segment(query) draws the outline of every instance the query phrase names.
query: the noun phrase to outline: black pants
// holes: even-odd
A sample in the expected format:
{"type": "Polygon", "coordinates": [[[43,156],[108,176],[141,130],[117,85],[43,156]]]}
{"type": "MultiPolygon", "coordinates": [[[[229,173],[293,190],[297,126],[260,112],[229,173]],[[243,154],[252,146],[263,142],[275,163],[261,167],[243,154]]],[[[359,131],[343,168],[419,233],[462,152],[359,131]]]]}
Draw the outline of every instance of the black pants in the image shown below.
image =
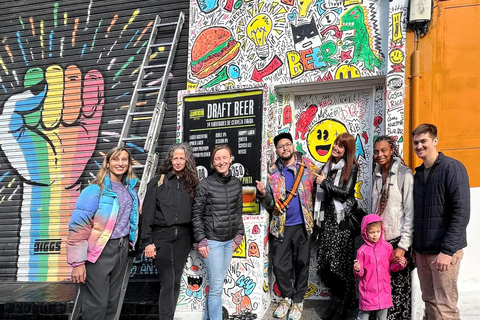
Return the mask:
{"type": "Polygon", "coordinates": [[[160,281],[159,308],[159,316],[161,320],[173,320],[176,304],[179,296],[180,284],[183,268],[186,262],[191,246],[190,228],[185,227],[171,226],[173,227],[159,228],[153,232],[153,239],[156,249],[155,265],[157,269],[160,281]]]}
{"type": "Polygon", "coordinates": [[[308,236],[303,224],[285,227],[283,242],[273,239],[271,243],[273,272],[275,276],[277,284],[283,298],[292,298],[293,302],[298,303],[303,302],[308,285],[310,258],[310,253],[311,237],[308,236]]]}
{"type": "Polygon", "coordinates": [[[107,320],[114,319],[117,309],[120,297],[123,276],[128,262],[128,236],[121,238],[108,241],[99,257],[95,263],[86,262],[86,282],[80,286],[80,293],[82,301],[82,318],[86,320],[107,320]]]}

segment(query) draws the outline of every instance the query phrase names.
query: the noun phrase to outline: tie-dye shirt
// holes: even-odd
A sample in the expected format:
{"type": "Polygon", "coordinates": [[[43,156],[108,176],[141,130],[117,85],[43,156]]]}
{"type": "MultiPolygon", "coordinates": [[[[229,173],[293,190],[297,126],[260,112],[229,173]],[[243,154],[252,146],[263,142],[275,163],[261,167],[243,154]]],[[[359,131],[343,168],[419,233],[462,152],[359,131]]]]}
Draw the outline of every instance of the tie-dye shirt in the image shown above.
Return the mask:
{"type": "Polygon", "coordinates": [[[126,186],[121,182],[112,182],[112,189],[117,195],[119,203],[119,211],[116,223],[110,239],[116,239],[121,238],[129,234],[130,226],[130,214],[132,206],[132,199],[130,195],[126,186]]]}

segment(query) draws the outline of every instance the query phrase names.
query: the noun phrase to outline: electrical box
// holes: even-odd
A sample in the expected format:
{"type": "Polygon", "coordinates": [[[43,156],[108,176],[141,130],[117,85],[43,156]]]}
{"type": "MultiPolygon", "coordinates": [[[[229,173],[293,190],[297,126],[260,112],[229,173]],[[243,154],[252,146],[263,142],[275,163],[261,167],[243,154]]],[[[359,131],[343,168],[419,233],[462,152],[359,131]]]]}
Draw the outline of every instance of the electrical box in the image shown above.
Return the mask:
{"type": "Polygon", "coordinates": [[[432,14],[432,0],[410,0],[410,2],[409,23],[415,23],[428,22],[431,20],[432,14]]]}

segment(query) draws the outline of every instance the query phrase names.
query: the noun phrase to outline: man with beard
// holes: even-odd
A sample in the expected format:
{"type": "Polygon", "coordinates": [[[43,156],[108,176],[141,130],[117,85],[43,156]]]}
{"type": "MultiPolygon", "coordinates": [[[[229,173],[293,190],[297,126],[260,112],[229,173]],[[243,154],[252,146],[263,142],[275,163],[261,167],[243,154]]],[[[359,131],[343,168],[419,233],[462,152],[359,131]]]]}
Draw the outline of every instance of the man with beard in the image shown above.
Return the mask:
{"type": "Polygon", "coordinates": [[[274,165],[270,168],[266,184],[257,180],[257,196],[263,205],[271,215],[270,231],[271,237],[272,262],[274,275],[283,299],[274,312],[274,317],[281,318],[289,314],[289,320],[299,320],[303,309],[303,301],[308,285],[311,235],[313,231],[314,175],[319,169],[308,159],[302,158],[302,154],[294,151],[293,139],[290,133],[282,133],[273,138],[278,158],[274,165]]]}

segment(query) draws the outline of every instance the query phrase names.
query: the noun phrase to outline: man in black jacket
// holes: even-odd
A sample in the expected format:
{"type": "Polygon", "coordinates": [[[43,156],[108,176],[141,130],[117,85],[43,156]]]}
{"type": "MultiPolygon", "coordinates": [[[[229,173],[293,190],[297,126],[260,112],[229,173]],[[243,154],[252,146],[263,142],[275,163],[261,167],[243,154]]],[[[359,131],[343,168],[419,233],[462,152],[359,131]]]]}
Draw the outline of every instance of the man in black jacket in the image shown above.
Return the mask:
{"type": "Polygon", "coordinates": [[[470,215],[470,192],[468,176],[466,169],[462,163],[437,151],[437,128],[431,124],[421,124],[412,132],[413,136],[414,151],[423,162],[421,166],[417,167],[414,179],[414,258],[416,262],[422,293],[426,308],[426,319],[460,319],[457,303],[458,297],[457,284],[460,262],[463,256],[463,248],[467,246],[466,237],[466,229],[470,215]]]}

